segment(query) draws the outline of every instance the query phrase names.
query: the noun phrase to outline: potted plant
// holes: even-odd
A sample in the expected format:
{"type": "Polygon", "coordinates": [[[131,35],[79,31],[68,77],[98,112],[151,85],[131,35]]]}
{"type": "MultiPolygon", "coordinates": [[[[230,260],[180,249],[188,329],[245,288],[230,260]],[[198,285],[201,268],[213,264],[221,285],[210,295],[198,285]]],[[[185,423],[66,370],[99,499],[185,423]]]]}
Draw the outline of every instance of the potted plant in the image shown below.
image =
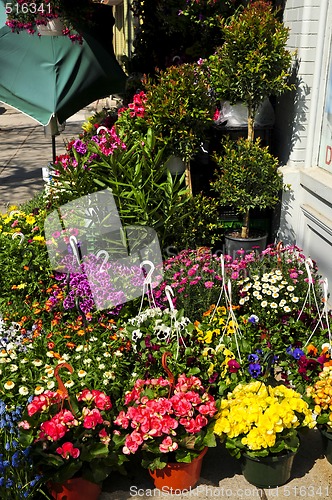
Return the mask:
{"type": "MultiPolygon", "coordinates": [[[[89,489],[89,495],[80,498],[97,498],[101,491],[101,485],[104,480],[124,456],[116,452],[112,438],[112,404],[109,396],[101,391],[86,388],[79,392],[75,398],[69,398],[68,393],[64,385],[60,382],[58,391],[47,390],[31,398],[22,416],[22,420],[18,424],[20,431],[19,441],[23,447],[30,446],[34,468],[41,473],[55,499],[62,492],[81,487],[83,492],[89,489]]],[[[58,368],[69,368],[68,363],[58,364],[58,368]]]]}
{"type": "MultiPolygon", "coordinates": [[[[199,377],[182,374],[175,379],[169,371],[170,379],[160,377],[156,379],[137,380],[132,389],[125,394],[123,409],[119,413],[114,422],[119,441],[123,444],[122,452],[127,456],[139,453],[141,457],[141,463],[144,468],[148,468],[157,488],[162,489],[165,485],[169,488],[178,489],[179,483],[174,487],[173,478],[181,481],[180,489],[187,489],[194,486],[199,479],[201,460],[208,446],[215,446],[215,439],[212,431],[213,417],[217,411],[216,402],[203,385],[199,377]],[[180,469],[185,471],[185,479],[179,479],[180,469]],[[192,475],[189,471],[189,466],[193,466],[196,472],[192,475]],[[198,457],[200,465],[196,467],[198,457]]],[[[167,369],[164,360],[163,365],[167,369]]]]}
{"type": "MultiPolygon", "coordinates": [[[[236,141],[226,138],[223,142],[223,153],[214,153],[213,158],[217,166],[211,184],[212,188],[218,196],[221,207],[227,205],[234,208],[238,215],[243,217],[241,232],[236,232],[230,235],[226,235],[226,242],[234,241],[234,247],[238,249],[237,241],[240,237],[240,247],[245,248],[252,251],[252,246],[260,244],[261,236],[252,235],[253,241],[248,240],[250,236],[250,212],[255,209],[261,210],[275,207],[279,201],[281,192],[285,187],[282,179],[282,175],[278,170],[278,159],[269,152],[268,147],[262,147],[259,138],[252,142],[245,138],[240,138],[236,141]]],[[[226,247],[226,254],[233,255],[233,247],[226,247]]],[[[264,242],[261,246],[261,251],[266,245],[267,235],[263,235],[264,242]]]]}
{"type": "Polygon", "coordinates": [[[221,401],[219,411],[215,419],[214,432],[226,446],[231,455],[241,460],[242,471],[246,479],[251,483],[260,488],[276,487],[283,484],[289,480],[291,473],[291,467],[294,456],[300,445],[298,434],[298,430],[302,428],[313,428],[315,424],[311,410],[299,393],[282,385],[271,386],[259,381],[255,381],[247,384],[240,384],[221,401]]]}
{"type": "Polygon", "coordinates": [[[56,30],[55,34],[68,36],[73,41],[83,42],[80,32],[83,26],[88,26],[93,24],[94,3],[93,0],[83,0],[83,2],[78,0],[28,0],[23,2],[19,0],[13,2],[7,3],[3,0],[5,4],[7,17],[6,25],[16,32],[25,31],[32,34],[51,23],[49,29],[56,30]]]}
{"type": "Polygon", "coordinates": [[[253,141],[255,116],[259,107],[265,99],[273,95],[277,96],[292,88],[289,82],[290,70],[292,55],[286,48],[289,30],[279,18],[279,12],[275,9],[270,1],[260,0],[248,1],[245,7],[239,7],[233,16],[227,21],[222,24],[222,37],[224,42],[208,60],[208,66],[211,76],[211,84],[218,99],[228,100],[233,104],[241,101],[246,105],[248,112],[248,140],[253,141]]]}
{"type": "MultiPolygon", "coordinates": [[[[313,384],[307,387],[306,393],[308,398],[309,404],[313,411],[316,419],[317,426],[321,433],[323,438],[325,456],[332,465],[332,370],[331,361],[328,361],[318,376],[318,380],[313,384]]],[[[328,344],[328,354],[331,355],[331,344],[328,344]]]]}
{"type": "Polygon", "coordinates": [[[188,63],[178,66],[170,66],[165,70],[157,72],[156,76],[146,78],[143,82],[146,91],[145,114],[148,123],[156,133],[157,140],[166,146],[166,150],[171,158],[177,157],[185,164],[187,184],[191,192],[191,182],[189,162],[199,150],[206,137],[209,126],[213,123],[213,116],[215,109],[214,100],[210,91],[210,86],[207,73],[201,63],[188,63]]]}

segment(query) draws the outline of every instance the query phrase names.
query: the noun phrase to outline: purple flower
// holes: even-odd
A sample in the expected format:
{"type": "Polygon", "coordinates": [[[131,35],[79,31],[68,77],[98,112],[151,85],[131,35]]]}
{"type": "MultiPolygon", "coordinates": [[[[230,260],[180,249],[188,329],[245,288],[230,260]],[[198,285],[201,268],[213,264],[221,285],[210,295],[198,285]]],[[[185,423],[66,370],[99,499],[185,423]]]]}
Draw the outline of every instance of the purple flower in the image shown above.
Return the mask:
{"type": "Polygon", "coordinates": [[[262,371],[261,365],[257,363],[250,363],[248,369],[248,370],[250,374],[253,378],[256,378],[261,375],[262,371]]]}
{"type": "Polygon", "coordinates": [[[87,145],[80,140],[79,139],[75,141],[73,145],[74,149],[80,154],[85,154],[87,150],[87,145]]]}
{"type": "Polygon", "coordinates": [[[294,359],[299,360],[303,355],[304,357],[304,352],[299,348],[295,348],[291,354],[294,358],[294,359]]]}
{"type": "Polygon", "coordinates": [[[248,322],[252,323],[253,324],[257,324],[259,320],[258,316],[257,316],[253,314],[248,318],[248,322]]]}
{"type": "Polygon", "coordinates": [[[248,357],[248,361],[251,363],[255,363],[257,362],[259,358],[257,354],[249,354],[248,357]]]}

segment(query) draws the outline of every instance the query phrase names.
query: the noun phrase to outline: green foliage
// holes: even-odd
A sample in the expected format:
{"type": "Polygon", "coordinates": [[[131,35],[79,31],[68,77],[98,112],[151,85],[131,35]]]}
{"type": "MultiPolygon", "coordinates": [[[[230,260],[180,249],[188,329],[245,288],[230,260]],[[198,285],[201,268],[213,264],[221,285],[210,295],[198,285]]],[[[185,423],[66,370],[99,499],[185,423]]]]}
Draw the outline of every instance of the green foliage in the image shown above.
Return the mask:
{"type": "Polygon", "coordinates": [[[209,59],[208,64],[211,75],[211,83],[218,97],[223,100],[227,99],[234,103],[241,100],[248,106],[248,119],[254,120],[257,109],[264,99],[272,95],[279,95],[291,88],[288,80],[292,57],[291,53],[286,48],[289,30],[278,18],[277,11],[273,10],[271,3],[263,0],[257,0],[249,3],[247,7],[238,10],[223,26],[223,36],[225,41],[209,59]]]}
{"type": "Polygon", "coordinates": [[[147,100],[145,104],[146,112],[146,120],[156,133],[156,139],[165,145],[168,153],[178,155],[185,161],[189,161],[199,149],[200,144],[204,141],[208,128],[212,123],[215,106],[209,90],[208,76],[199,64],[186,64],[179,66],[173,66],[163,71],[158,72],[156,78],[147,78],[144,83],[147,96],[147,100]]]}
{"type": "Polygon", "coordinates": [[[85,154],[82,155],[72,148],[77,164],[70,167],[59,163],[55,166],[59,173],[57,180],[56,201],[59,205],[67,201],[104,188],[111,188],[123,224],[148,226],[156,229],[162,246],[169,223],[174,214],[188,199],[184,185],[184,178],[174,178],[165,168],[166,155],[164,149],[157,144],[153,131],[149,128],[146,133],[137,128],[129,135],[128,130],[120,132],[126,142],[126,148],[116,148],[112,154],[103,153],[96,142],[90,140],[85,154]]]}
{"type": "Polygon", "coordinates": [[[244,221],[243,225],[249,230],[249,211],[253,209],[260,209],[273,208],[279,201],[280,193],[284,187],[281,174],[278,170],[278,159],[269,152],[268,147],[262,147],[259,138],[253,142],[241,137],[236,142],[226,138],[223,143],[223,154],[214,154],[213,158],[217,165],[211,185],[213,190],[218,193],[220,204],[234,207],[237,213],[244,216],[244,221]]]}
{"type": "Polygon", "coordinates": [[[219,203],[217,199],[200,193],[189,199],[187,203],[179,207],[173,216],[168,227],[166,246],[171,253],[173,250],[180,251],[184,249],[194,249],[203,246],[212,247],[218,242],[221,237],[220,235],[221,225],[219,217],[219,203]]]}

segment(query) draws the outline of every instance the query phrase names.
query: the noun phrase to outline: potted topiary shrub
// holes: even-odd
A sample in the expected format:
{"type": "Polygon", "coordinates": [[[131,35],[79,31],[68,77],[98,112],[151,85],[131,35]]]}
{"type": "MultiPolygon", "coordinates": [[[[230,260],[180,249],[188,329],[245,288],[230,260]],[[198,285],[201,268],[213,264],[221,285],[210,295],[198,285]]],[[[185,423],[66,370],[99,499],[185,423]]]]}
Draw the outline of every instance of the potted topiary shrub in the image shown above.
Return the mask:
{"type": "Polygon", "coordinates": [[[226,244],[226,253],[233,255],[239,247],[251,252],[257,245],[261,251],[266,245],[267,235],[250,234],[249,230],[250,224],[250,212],[254,209],[274,208],[280,199],[280,194],[284,188],[282,176],[278,170],[279,160],[270,153],[268,147],[262,147],[259,138],[254,141],[244,138],[240,138],[236,141],[226,138],[223,142],[223,152],[219,154],[215,153],[212,157],[217,166],[211,184],[212,189],[216,192],[221,206],[227,205],[234,208],[237,214],[243,218],[241,231],[235,231],[225,236],[226,244]]]}
{"type": "Polygon", "coordinates": [[[177,66],[172,66],[163,71],[158,71],[155,77],[148,77],[143,81],[146,93],[145,112],[145,119],[156,134],[156,140],[164,145],[169,156],[178,157],[185,164],[187,186],[191,192],[190,161],[199,150],[206,137],[209,128],[213,121],[215,103],[210,90],[208,76],[200,63],[188,63],[177,66]]]}
{"type": "Polygon", "coordinates": [[[254,121],[258,109],[265,99],[273,95],[277,96],[293,88],[289,81],[292,54],[286,47],[289,31],[280,19],[278,10],[274,8],[271,2],[263,0],[255,0],[248,2],[247,7],[241,8],[222,25],[222,35],[224,42],[208,60],[207,64],[210,72],[211,84],[218,100],[228,100],[233,104],[240,102],[244,103],[248,111],[248,139],[252,141],[254,137],[254,121]]]}

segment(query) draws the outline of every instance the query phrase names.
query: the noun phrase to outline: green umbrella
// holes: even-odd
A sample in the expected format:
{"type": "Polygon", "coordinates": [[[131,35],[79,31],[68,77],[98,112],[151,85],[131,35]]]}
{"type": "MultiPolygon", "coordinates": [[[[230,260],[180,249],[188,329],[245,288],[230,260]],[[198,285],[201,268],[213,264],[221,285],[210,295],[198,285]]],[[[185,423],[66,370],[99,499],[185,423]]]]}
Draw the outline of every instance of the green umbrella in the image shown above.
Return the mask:
{"type": "Polygon", "coordinates": [[[87,105],[97,99],[124,92],[126,80],[126,76],[112,52],[106,50],[102,44],[90,34],[83,34],[83,44],[73,43],[67,36],[45,36],[31,35],[25,32],[18,33],[12,33],[10,28],[6,26],[0,29],[0,100],[28,115],[44,126],[48,125],[53,116],[61,123],[87,105]]]}

